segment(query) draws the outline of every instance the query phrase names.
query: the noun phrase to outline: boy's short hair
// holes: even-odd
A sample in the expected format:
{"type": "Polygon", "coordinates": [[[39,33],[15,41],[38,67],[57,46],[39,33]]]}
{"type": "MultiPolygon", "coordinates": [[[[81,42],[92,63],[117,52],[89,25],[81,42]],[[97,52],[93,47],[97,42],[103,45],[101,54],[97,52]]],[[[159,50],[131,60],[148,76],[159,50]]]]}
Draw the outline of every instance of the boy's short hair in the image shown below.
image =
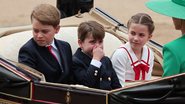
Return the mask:
{"type": "Polygon", "coordinates": [[[150,36],[153,32],[155,28],[154,23],[152,19],[148,14],[144,13],[138,13],[134,15],[129,19],[129,20],[127,24],[128,30],[130,27],[131,23],[141,24],[147,26],[148,28],[148,29],[150,36]]]}
{"type": "Polygon", "coordinates": [[[105,31],[103,26],[95,21],[89,21],[85,22],[82,22],[78,27],[78,39],[81,39],[79,40],[84,41],[87,36],[92,35],[95,40],[103,40],[103,39],[105,35],[105,31]]]}
{"type": "Polygon", "coordinates": [[[57,8],[52,5],[48,4],[41,4],[37,6],[33,9],[33,10],[31,14],[31,23],[33,19],[34,18],[43,24],[47,25],[51,25],[55,27],[59,25],[60,21],[60,16],[61,16],[60,12],[57,8]]]}

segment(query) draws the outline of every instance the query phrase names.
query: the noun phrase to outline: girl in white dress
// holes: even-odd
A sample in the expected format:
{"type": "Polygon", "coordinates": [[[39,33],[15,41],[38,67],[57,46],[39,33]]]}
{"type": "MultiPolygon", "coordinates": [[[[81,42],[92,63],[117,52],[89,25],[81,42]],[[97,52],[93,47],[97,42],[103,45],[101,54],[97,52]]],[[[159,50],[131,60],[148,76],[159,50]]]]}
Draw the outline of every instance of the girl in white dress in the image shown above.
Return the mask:
{"type": "Polygon", "coordinates": [[[129,81],[144,80],[150,80],[153,68],[154,60],[154,56],[153,52],[150,48],[145,45],[147,41],[149,41],[151,38],[155,27],[151,17],[147,14],[143,13],[139,13],[131,17],[127,24],[128,30],[128,42],[119,47],[113,54],[111,58],[112,63],[115,70],[117,74],[119,80],[123,88],[125,82],[129,81]]]}

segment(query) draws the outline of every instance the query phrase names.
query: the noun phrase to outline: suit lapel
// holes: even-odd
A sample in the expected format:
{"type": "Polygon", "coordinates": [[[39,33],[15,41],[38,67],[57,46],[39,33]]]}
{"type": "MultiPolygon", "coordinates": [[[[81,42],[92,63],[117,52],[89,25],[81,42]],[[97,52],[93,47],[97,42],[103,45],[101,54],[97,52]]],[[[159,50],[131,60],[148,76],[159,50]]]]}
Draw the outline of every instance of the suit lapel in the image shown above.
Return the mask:
{"type": "Polygon", "coordinates": [[[39,46],[37,47],[38,51],[39,52],[41,57],[49,63],[47,64],[50,64],[53,68],[57,69],[59,66],[58,62],[52,55],[47,48],[48,47],[41,47],[39,46]]]}
{"type": "Polygon", "coordinates": [[[92,58],[83,53],[80,48],[78,48],[75,54],[75,56],[76,56],[81,60],[82,60],[85,65],[89,66],[90,62],[91,62],[92,58]]]}
{"type": "Polygon", "coordinates": [[[61,68],[64,72],[64,69],[68,69],[65,67],[67,66],[67,62],[64,61],[67,61],[66,56],[64,53],[65,53],[65,50],[61,42],[60,44],[55,38],[55,44],[59,52],[61,62],[60,65],[61,68]]]}

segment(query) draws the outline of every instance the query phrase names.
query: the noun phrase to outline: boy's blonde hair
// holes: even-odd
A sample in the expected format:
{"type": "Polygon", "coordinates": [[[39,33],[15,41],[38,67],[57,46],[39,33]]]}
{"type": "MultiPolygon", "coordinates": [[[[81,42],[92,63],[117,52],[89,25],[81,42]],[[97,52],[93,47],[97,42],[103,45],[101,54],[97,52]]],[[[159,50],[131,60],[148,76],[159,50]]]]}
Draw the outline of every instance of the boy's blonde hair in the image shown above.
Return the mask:
{"type": "Polygon", "coordinates": [[[79,25],[78,30],[78,39],[81,39],[79,40],[84,41],[87,36],[92,35],[95,40],[103,40],[103,39],[105,35],[105,31],[103,26],[95,21],[86,21],[88,22],[83,22],[79,25]]]}
{"type": "Polygon", "coordinates": [[[131,23],[141,24],[147,26],[148,28],[148,29],[150,36],[153,32],[155,28],[154,23],[152,19],[148,14],[144,13],[138,13],[134,15],[129,19],[129,20],[127,24],[128,30],[130,27],[131,23]]]}
{"type": "Polygon", "coordinates": [[[33,9],[33,10],[31,14],[31,23],[33,19],[33,18],[37,20],[43,24],[47,25],[51,25],[55,27],[59,25],[60,21],[60,17],[61,15],[59,10],[55,7],[49,4],[41,4],[37,6],[33,9]]]}

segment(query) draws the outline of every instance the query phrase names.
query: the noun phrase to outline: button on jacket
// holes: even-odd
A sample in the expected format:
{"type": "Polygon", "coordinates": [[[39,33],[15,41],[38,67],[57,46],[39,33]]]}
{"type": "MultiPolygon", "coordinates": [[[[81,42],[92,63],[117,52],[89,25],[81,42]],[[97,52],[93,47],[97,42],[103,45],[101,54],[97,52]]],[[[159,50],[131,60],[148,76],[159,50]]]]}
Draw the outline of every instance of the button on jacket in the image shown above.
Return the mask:
{"type": "Polygon", "coordinates": [[[83,53],[79,47],[78,49],[74,55],[73,58],[73,65],[74,79],[76,79],[78,84],[84,85],[89,87],[101,89],[108,90],[119,88],[121,87],[121,86],[118,79],[116,74],[113,68],[112,69],[112,64],[109,58],[108,57],[104,57],[101,59],[101,63],[102,63],[101,67],[99,68],[95,66],[90,64],[92,59],[92,58],[83,53]]]}

